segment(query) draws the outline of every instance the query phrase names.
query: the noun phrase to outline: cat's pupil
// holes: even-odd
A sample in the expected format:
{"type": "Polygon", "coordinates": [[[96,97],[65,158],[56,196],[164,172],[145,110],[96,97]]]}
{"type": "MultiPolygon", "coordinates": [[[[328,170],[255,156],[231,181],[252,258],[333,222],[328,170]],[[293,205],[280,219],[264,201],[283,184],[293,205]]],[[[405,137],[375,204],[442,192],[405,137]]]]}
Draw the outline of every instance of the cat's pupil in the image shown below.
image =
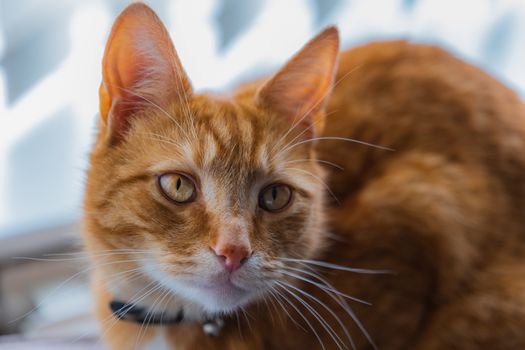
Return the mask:
{"type": "Polygon", "coordinates": [[[179,190],[182,183],[180,176],[177,180],[176,185],[176,189],[179,190]]]}
{"type": "Polygon", "coordinates": [[[273,200],[276,200],[277,196],[277,189],[278,188],[274,187],[272,189],[272,196],[273,200]]]}

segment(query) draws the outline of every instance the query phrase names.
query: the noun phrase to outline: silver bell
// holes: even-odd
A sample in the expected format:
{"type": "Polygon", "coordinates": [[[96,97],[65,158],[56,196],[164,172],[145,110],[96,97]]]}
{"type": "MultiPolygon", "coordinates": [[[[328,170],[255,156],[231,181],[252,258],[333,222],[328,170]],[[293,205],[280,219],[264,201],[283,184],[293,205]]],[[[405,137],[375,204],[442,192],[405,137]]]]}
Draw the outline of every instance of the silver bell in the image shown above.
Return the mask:
{"type": "Polygon", "coordinates": [[[224,326],[224,321],[220,318],[216,318],[214,319],[208,320],[203,323],[202,326],[203,331],[206,335],[214,337],[220,336],[219,335],[221,331],[224,326]]]}

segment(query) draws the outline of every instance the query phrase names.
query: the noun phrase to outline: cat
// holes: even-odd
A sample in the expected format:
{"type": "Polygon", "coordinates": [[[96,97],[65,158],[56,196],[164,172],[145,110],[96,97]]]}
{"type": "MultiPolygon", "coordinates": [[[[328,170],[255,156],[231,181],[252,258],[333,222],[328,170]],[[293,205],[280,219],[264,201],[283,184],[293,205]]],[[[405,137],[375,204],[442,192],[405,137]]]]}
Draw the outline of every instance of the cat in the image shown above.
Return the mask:
{"type": "Polygon", "coordinates": [[[434,46],[395,41],[373,43],[340,53],[337,28],[329,27],[316,36],[271,77],[240,85],[230,96],[194,93],[167,31],[155,13],[146,4],[134,3],[123,11],[114,24],[104,53],[98,133],[90,158],[85,195],[84,241],[93,263],[92,282],[102,337],[112,349],[290,349],[525,349],[525,106],[514,92],[479,69],[434,46]]]}

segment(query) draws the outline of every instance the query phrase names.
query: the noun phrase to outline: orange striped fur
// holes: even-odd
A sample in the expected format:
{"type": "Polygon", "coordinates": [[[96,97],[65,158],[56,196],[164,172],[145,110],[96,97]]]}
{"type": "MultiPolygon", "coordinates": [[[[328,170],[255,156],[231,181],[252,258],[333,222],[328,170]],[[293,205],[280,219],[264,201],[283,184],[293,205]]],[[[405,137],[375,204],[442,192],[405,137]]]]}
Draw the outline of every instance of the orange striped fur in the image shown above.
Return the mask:
{"type": "Polygon", "coordinates": [[[163,24],[147,6],[139,3],[129,6],[116,20],[104,55],[98,138],[91,154],[85,200],[85,243],[94,263],[93,285],[103,337],[112,349],[160,348],[158,341],[174,349],[367,349],[517,349],[525,347],[525,158],[525,107],[513,92],[489,76],[438,48],[399,41],[370,44],[341,54],[338,64],[338,33],[330,27],[313,39],[274,76],[241,86],[230,97],[194,93],[163,24]],[[112,298],[134,302],[151,310],[175,313],[182,308],[187,319],[181,325],[143,326],[115,319],[107,305],[112,298]],[[185,174],[195,182],[196,198],[187,204],[175,204],[160,193],[158,176],[173,172],[185,174]],[[272,183],[287,184],[293,191],[290,205],[277,213],[264,211],[259,203],[260,191],[272,183]],[[213,249],[220,242],[229,248],[244,247],[251,252],[236,271],[227,272],[213,249]],[[218,314],[225,319],[225,327],[217,338],[203,335],[201,321],[218,314]],[[357,274],[325,264],[366,269],[357,274]],[[347,299],[349,295],[371,301],[372,307],[347,299]],[[389,273],[369,273],[387,269],[389,273]]]}

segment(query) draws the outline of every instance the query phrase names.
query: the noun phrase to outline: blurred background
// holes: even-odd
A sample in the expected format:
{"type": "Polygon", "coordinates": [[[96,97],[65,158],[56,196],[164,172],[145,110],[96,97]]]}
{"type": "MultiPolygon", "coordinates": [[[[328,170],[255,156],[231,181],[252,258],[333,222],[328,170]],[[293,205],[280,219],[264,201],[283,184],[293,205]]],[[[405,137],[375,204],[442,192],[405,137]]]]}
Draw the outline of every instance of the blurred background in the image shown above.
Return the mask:
{"type": "MultiPolygon", "coordinates": [[[[113,19],[131,1],[117,0],[72,1],[68,0],[0,0],[0,333],[21,333],[36,337],[61,335],[81,338],[96,334],[96,325],[90,317],[91,302],[87,282],[86,260],[58,254],[80,250],[79,237],[83,183],[89,149],[94,136],[103,49],[113,19]]],[[[271,72],[319,30],[329,24],[337,24],[341,31],[343,49],[378,39],[402,38],[444,46],[466,60],[483,67],[525,97],[525,1],[521,0],[187,0],[150,0],[150,4],[167,25],[183,63],[196,90],[227,90],[240,81],[271,72]]]]}

